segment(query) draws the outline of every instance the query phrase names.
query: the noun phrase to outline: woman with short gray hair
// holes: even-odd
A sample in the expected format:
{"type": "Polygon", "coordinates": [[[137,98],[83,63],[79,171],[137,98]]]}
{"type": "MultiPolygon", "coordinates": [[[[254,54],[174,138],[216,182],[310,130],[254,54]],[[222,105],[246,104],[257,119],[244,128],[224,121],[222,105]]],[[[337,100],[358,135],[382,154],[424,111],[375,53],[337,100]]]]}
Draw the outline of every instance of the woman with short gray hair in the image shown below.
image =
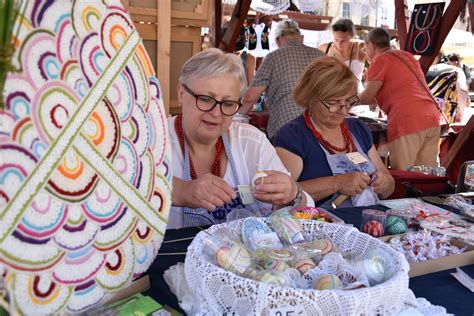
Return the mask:
{"type": "Polygon", "coordinates": [[[296,206],[306,206],[306,200],[295,181],[291,178],[276,154],[275,150],[263,133],[251,125],[231,121],[241,106],[240,100],[246,85],[245,73],[240,59],[235,54],[227,54],[212,47],[193,56],[184,64],[177,89],[179,103],[183,113],[168,119],[173,155],[172,173],[173,183],[172,209],[168,228],[176,228],[212,224],[225,222],[227,214],[236,208],[243,208],[264,213],[270,213],[272,209],[287,205],[296,206]],[[258,171],[264,171],[265,175],[256,178],[258,171]]]}

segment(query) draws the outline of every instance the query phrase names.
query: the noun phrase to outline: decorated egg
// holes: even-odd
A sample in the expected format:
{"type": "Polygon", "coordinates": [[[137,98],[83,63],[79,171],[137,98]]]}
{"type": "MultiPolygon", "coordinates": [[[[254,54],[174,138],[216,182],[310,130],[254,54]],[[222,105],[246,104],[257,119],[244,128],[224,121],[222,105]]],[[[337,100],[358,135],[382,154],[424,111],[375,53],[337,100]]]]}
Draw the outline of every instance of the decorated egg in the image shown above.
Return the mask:
{"type": "MultiPolygon", "coordinates": [[[[88,309],[97,306],[144,274],[155,259],[165,234],[171,207],[172,169],[172,152],[162,91],[143,41],[121,1],[21,1],[21,13],[12,28],[14,33],[15,52],[11,60],[16,71],[8,73],[4,84],[0,89],[4,103],[0,107],[0,260],[2,285],[7,291],[12,314],[40,315],[85,314],[88,309]]],[[[2,52],[1,63],[5,65],[6,57],[2,52]]],[[[20,6],[20,1],[8,1],[13,4],[20,6]]]]}
{"type": "Polygon", "coordinates": [[[321,256],[325,257],[324,256],[334,251],[337,251],[337,245],[336,245],[329,239],[318,239],[314,241],[313,242],[314,246],[321,251],[321,256]]]}
{"type": "Polygon", "coordinates": [[[257,218],[253,217],[248,217],[243,220],[242,225],[242,239],[245,245],[251,249],[255,249],[251,245],[250,238],[256,235],[261,235],[269,233],[273,232],[272,231],[267,224],[257,218]]]}
{"type": "Polygon", "coordinates": [[[316,265],[314,261],[308,258],[304,259],[301,259],[295,262],[294,266],[293,267],[298,270],[301,274],[304,274],[309,270],[315,267],[316,265]]]}
{"type": "Polygon", "coordinates": [[[339,277],[334,274],[325,274],[320,277],[317,280],[314,285],[314,289],[319,290],[321,290],[342,289],[343,285],[339,277]]]}
{"type": "Polygon", "coordinates": [[[384,235],[384,229],[382,223],[379,222],[374,220],[372,220],[368,222],[363,226],[363,232],[368,234],[374,237],[380,237],[384,235]]]}
{"type": "Polygon", "coordinates": [[[405,221],[399,217],[395,216],[390,216],[386,218],[385,227],[387,234],[392,235],[397,234],[401,234],[407,232],[408,228],[408,227],[405,221]]]}
{"type": "Polygon", "coordinates": [[[215,261],[218,266],[228,271],[235,273],[241,274],[250,266],[251,262],[250,255],[249,253],[243,244],[233,241],[227,240],[221,244],[215,253],[215,261]]]}
{"type": "Polygon", "coordinates": [[[304,240],[303,232],[303,228],[298,220],[291,215],[288,210],[282,209],[272,213],[273,214],[269,217],[271,225],[273,229],[277,234],[280,240],[284,241],[289,244],[293,244],[304,240]]]}
{"type": "Polygon", "coordinates": [[[264,260],[263,267],[266,269],[272,271],[276,271],[283,272],[290,268],[290,267],[284,260],[274,259],[269,259],[265,261],[264,260]]]}
{"type": "Polygon", "coordinates": [[[372,257],[374,258],[366,259],[362,260],[361,264],[359,266],[368,279],[371,286],[375,285],[382,282],[384,278],[385,275],[385,271],[382,260],[381,260],[377,257],[372,257]]]}
{"type": "Polygon", "coordinates": [[[270,283],[276,285],[284,286],[285,285],[290,285],[290,282],[287,277],[283,273],[271,272],[265,272],[260,279],[261,282],[270,283]]]}

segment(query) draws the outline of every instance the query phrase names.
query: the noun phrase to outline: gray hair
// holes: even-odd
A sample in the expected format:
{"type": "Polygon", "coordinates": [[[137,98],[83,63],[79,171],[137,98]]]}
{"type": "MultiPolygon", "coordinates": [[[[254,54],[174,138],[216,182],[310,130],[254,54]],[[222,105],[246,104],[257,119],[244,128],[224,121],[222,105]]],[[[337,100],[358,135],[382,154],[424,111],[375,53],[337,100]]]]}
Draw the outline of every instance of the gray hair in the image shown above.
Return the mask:
{"type": "Polygon", "coordinates": [[[301,30],[300,32],[299,26],[296,22],[290,19],[286,19],[288,20],[283,20],[281,21],[276,25],[274,35],[276,40],[277,38],[284,36],[288,36],[301,35],[301,30]]]}
{"type": "Polygon", "coordinates": [[[241,97],[245,91],[247,85],[246,74],[241,59],[237,55],[229,53],[225,53],[216,48],[208,48],[198,53],[187,60],[183,66],[179,80],[179,84],[188,84],[192,77],[216,77],[224,75],[231,75],[241,82],[240,93],[241,97]]]}
{"type": "Polygon", "coordinates": [[[377,27],[368,32],[365,38],[365,42],[367,45],[370,41],[375,47],[379,48],[383,48],[390,47],[390,35],[385,29],[378,27],[377,27]]]}

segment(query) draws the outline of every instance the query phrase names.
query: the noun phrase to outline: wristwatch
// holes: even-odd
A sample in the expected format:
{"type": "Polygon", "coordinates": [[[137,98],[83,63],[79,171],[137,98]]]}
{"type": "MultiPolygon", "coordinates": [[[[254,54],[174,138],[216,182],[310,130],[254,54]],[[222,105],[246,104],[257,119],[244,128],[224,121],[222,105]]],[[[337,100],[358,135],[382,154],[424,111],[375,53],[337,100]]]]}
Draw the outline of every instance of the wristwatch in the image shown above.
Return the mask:
{"type": "Polygon", "coordinates": [[[295,182],[297,186],[297,194],[295,198],[287,205],[290,206],[293,208],[298,207],[300,204],[302,200],[302,192],[300,187],[298,183],[298,182],[295,181],[295,182]]]}

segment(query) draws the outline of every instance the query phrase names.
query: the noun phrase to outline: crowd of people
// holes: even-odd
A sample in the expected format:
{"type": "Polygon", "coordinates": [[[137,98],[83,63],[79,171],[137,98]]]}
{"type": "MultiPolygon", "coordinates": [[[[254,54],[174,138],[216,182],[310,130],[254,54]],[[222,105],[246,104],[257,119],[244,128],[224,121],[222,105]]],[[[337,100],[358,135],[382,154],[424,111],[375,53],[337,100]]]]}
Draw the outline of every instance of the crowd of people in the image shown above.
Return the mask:
{"type": "Polygon", "coordinates": [[[231,211],[243,208],[265,214],[283,207],[319,206],[324,208],[372,205],[394,193],[395,181],[377,153],[370,130],[364,123],[355,117],[348,117],[349,110],[360,103],[379,106],[387,115],[388,125],[387,133],[391,168],[404,169],[413,165],[436,166],[441,120],[439,105],[431,94],[418,61],[410,53],[391,48],[389,32],[381,28],[372,29],[362,41],[357,40],[354,25],[349,19],[335,21],[331,28],[333,40],[316,48],[306,46],[297,23],[291,20],[285,20],[278,23],[274,32],[278,49],[268,54],[253,77],[241,55],[229,54],[213,48],[207,49],[193,56],[184,64],[177,89],[182,113],[168,120],[173,153],[173,205],[168,228],[206,225],[223,222],[231,211]],[[251,125],[232,121],[236,113],[248,114],[264,92],[269,115],[267,135],[251,125]],[[371,63],[366,71],[365,62],[371,63]]]}

